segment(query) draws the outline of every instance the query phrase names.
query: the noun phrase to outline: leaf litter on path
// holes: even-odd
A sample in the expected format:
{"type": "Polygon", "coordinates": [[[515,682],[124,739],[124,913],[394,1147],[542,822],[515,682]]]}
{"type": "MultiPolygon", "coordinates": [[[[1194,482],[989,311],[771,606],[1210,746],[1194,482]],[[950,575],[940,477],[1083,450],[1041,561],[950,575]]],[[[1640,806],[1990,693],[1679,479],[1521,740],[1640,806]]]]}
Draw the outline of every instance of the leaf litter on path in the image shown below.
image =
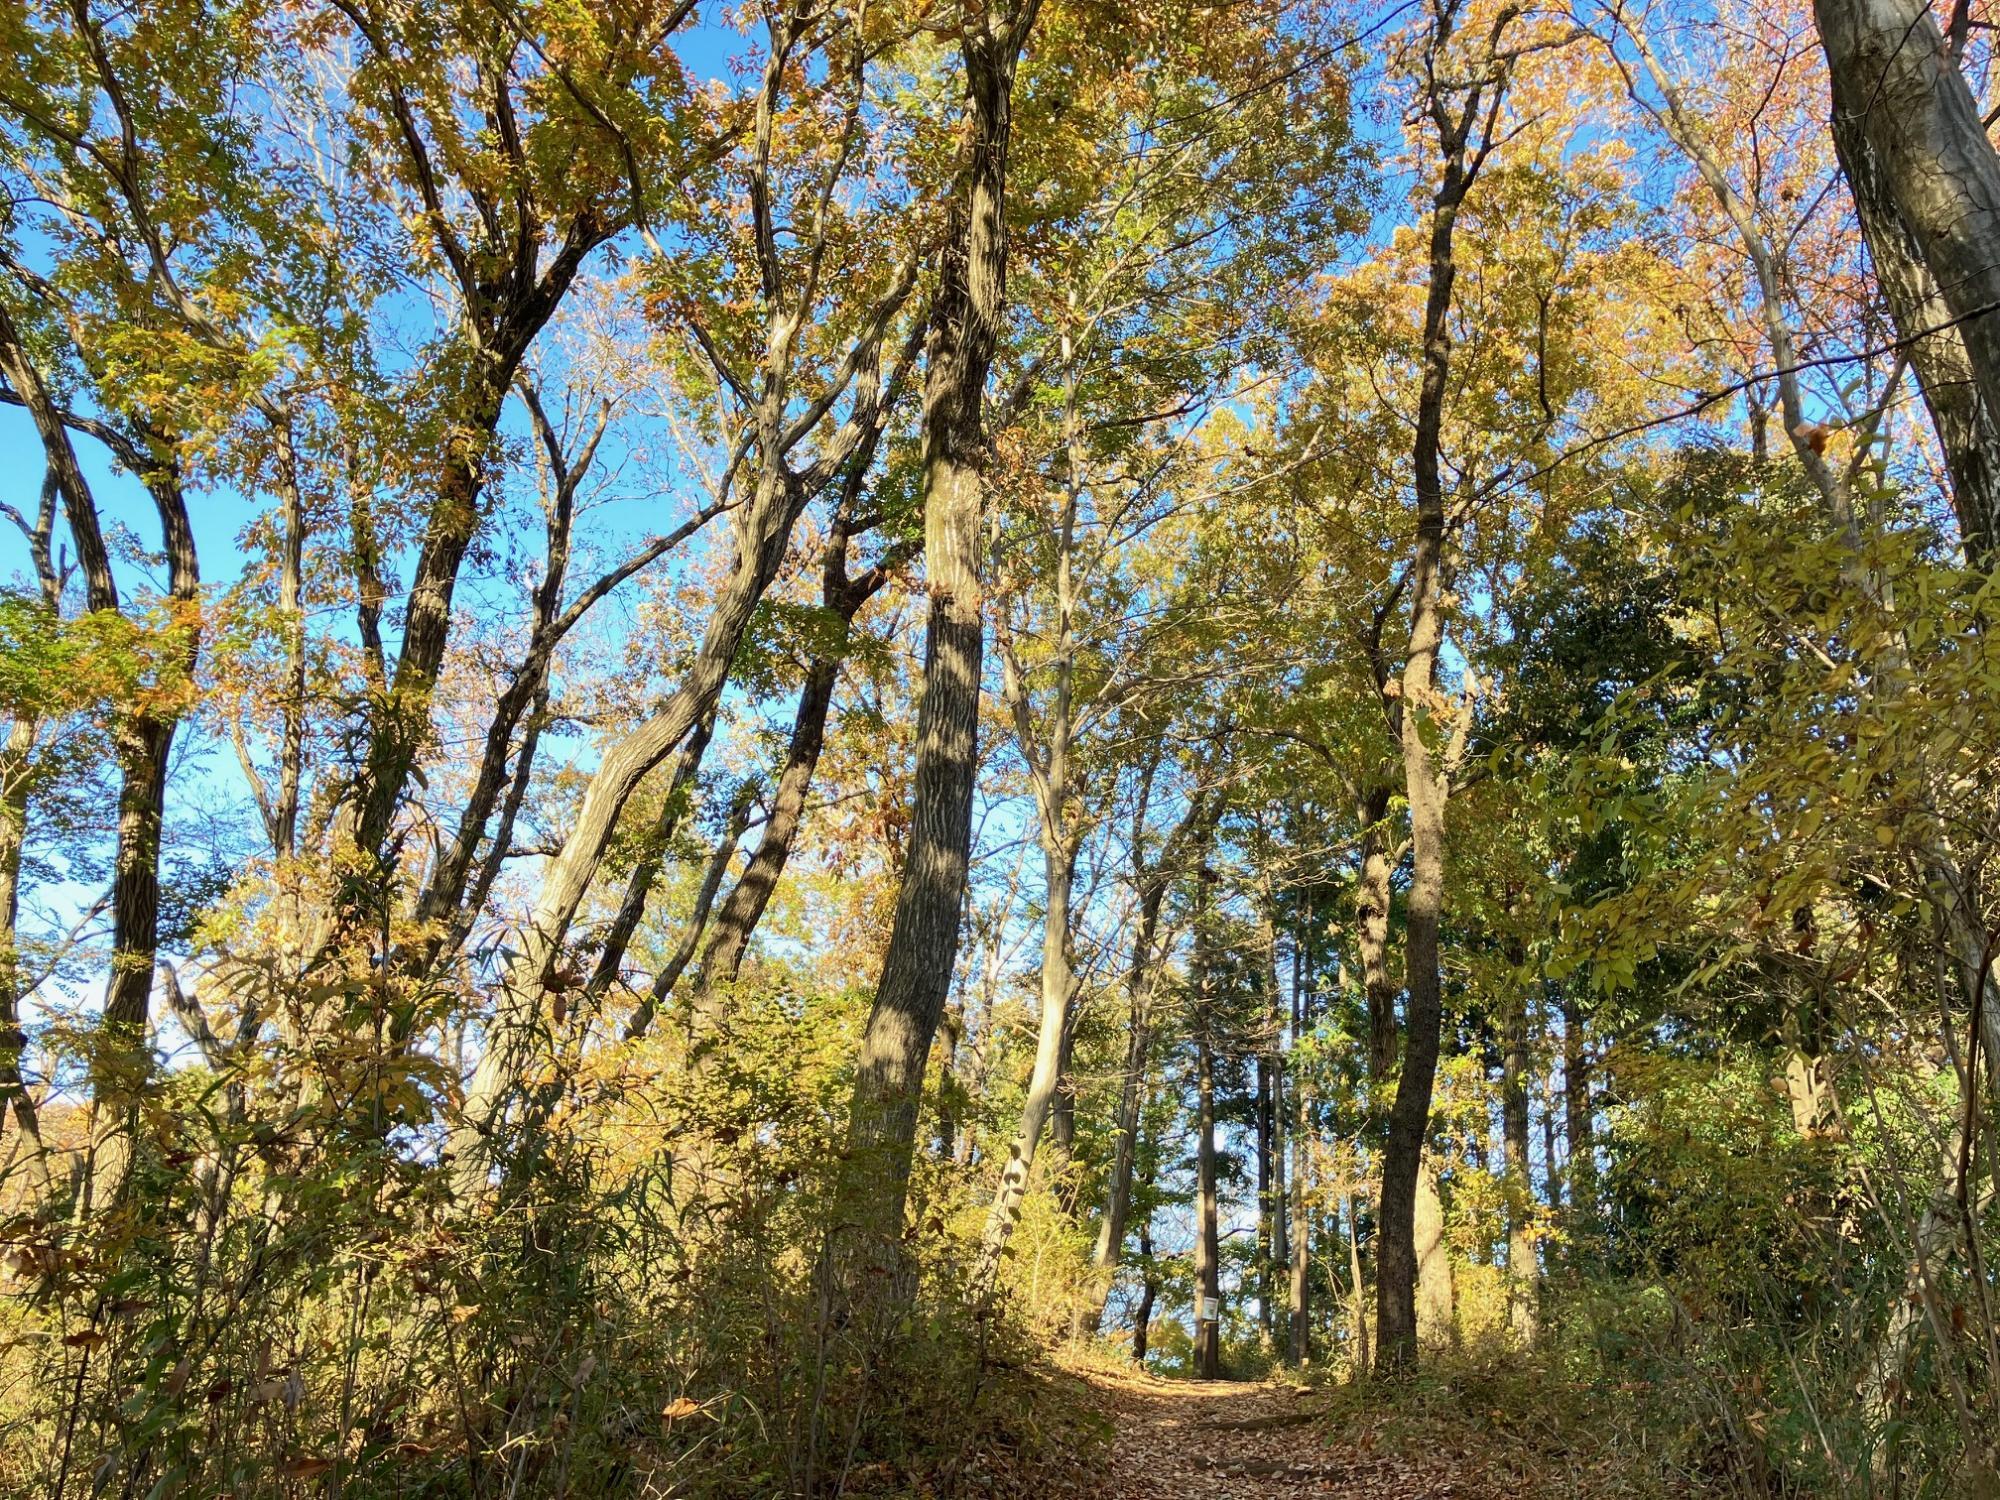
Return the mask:
{"type": "Polygon", "coordinates": [[[1099,1371],[1085,1375],[1117,1427],[1106,1484],[1092,1489],[1096,1500],[1256,1500],[1330,1496],[1372,1500],[1520,1500],[1522,1475],[1499,1456],[1442,1447],[1422,1452],[1392,1451],[1380,1445],[1376,1424],[1349,1422],[1333,1431],[1324,1396],[1291,1384],[1169,1381],[1142,1374],[1099,1371]]]}

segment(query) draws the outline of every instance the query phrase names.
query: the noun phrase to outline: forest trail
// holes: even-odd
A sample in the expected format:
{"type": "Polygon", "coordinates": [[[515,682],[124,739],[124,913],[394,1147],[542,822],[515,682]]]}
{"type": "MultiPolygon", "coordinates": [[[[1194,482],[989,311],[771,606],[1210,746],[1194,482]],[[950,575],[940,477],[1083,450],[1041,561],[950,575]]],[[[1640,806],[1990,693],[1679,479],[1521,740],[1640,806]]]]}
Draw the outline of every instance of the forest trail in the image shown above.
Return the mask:
{"type": "Polygon", "coordinates": [[[1343,1407],[1343,1419],[1334,1422],[1327,1393],[1285,1382],[1195,1382],[1097,1370],[1085,1374],[1116,1428],[1108,1483],[1092,1490],[1099,1500],[1172,1500],[1175,1496],[1222,1500],[1333,1496],[1348,1500],[1508,1500],[1522,1494],[1522,1473],[1503,1447],[1487,1451],[1448,1441],[1418,1446],[1386,1436],[1381,1426],[1343,1407]]]}

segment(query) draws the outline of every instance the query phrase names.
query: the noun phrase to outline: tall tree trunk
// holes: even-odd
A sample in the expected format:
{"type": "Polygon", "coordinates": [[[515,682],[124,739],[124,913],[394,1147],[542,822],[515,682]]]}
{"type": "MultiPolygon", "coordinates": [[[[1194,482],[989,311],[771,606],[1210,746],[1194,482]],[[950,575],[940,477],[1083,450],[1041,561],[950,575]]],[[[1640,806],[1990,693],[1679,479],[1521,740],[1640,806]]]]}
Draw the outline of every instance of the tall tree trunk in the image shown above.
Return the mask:
{"type": "Polygon", "coordinates": [[[1564,1106],[1566,1149],[1566,1189],[1569,1202],[1569,1226],[1572,1243],[1594,1226],[1597,1208],[1597,1178],[1589,1054],[1581,1012],[1574,1000],[1565,995],[1559,1004],[1564,1026],[1564,1106]]]}
{"type": "Polygon", "coordinates": [[[1139,935],[1134,938],[1134,958],[1127,982],[1129,1009],[1127,1040],[1106,1190],[1106,1200],[1091,1260],[1097,1279],[1079,1319],[1083,1329],[1096,1333],[1121,1255],[1130,1205],[1137,1131],[1142,1107],[1151,1036],[1147,991],[1149,985],[1151,932],[1142,913],[1139,935]]]}
{"type": "MultiPolygon", "coordinates": [[[[32,757],[40,728],[34,716],[21,709],[9,730],[6,746],[0,753],[0,1138],[6,1134],[10,1116],[14,1123],[14,1143],[0,1154],[0,1180],[19,1167],[26,1172],[31,1202],[47,1200],[54,1185],[40,1131],[37,1108],[21,1069],[26,1043],[20,1009],[23,997],[18,924],[21,871],[32,782],[32,757]]],[[[26,537],[44,605],[53,615],[60,610],[62,589],[52,545],[60,487],[54,466],[46,469],[36,519],[26,537]]]]}
{"type": "MultiPolygon", "coordinates": [[[[1259,1056],[1259,1200],[1263,1250],[1259,1265],[1260,1330],[1266,1348],[1278,1349],[1280,1289],[1288,1279],[1290,1261],[1285,1129],[1286,1123],[1285,1017],[1282,1009],[1277,928],[1269,885],[1264,891],[1265,908],[1264,931],[1267,996],[1259,1056]]],[[[1298,978],[1297,946],[1294,938],[1294,988],[1298,978]]]]}
{"type": "Polygon", "coordinates": [[[1273,1189],[1274,1106],[1272,1073],[1268,1056],[1260,1049],[1254,1060],[1256,1093],[1254,1104],[1257,1210],[1255,1253],[1259,1336],[1267,1349],[1275,1339],[1274,1261],[1276,1240],[1273,1189]]]}
{"type": "MultiPolygon", "coordinates": [[[[1394,868],[1385,824],[1390,792],[1380,787],[1368,789],[1357,807],[1364,830],[1356,897],[1356,945],[1361,962],[1368,1015],[1369,1135],[1386,1163],[1386,1138],[1389,1121],[1382,1099],[1397,1076],[1398,1046],[1396,999],[1399,987],[1389,965],[1388,945],[1391,884],[1394,868]]],[[[1415,1299],[1426,1337],[1444,1341],[1449,1335],[1453,1298],[1449,1257],[1443,1251],[1443,1214],[1434,1173],[1425,1169],[1417,1174],[1413,1220],[1426,1226],[1421,1243],[1412,1242],[1416,1281],[1415,1299]]]]}
{"type": "MultiPolygon", "coordinates": [[[[1433,199],[1420,381],[1413,452],[1416,532],[1407,585],[1411,624],[1397,693],[1383,692],[1390,723],[1399,740],[1411,835],[1411,880],[1406,899],[1406,1040],[1384,1148],[1377,1244],[1377,1363],[1387,1371],[1412,1366],[1417,1354],[1417,1279],[1423,1256],[1416,1216],[1441,1033],[1442,997],[1439,943],[1445,876],[1449,760],[1426,734],[1450,714],[1434,683],[1443,634],[1446,516],[1442,469],[1443,432],[1452,345],[1450,318],[1456,277],[1454,235],[1459,208],[1492,146],[1506,75],[1497,51],[1508,16],[1503,14],[1488,38],[1488,56],[1471,82],[1445,86],[1432,65],[1428,113],[1437,132],[1442,174],[1433,199]]],[[[1457,10],[1441,6],[1431,47],[1432,64],[1443,54],[1457,10]]],[[[1447,1294],[1425,1298],[1434,1313],[1447,1294]]],[[[1429,1257],[1448,1268],[1441,1245],[1429,1257]]],[[[1426,1211],[1426,1229],[1443,1219],[1426,1211]]]]}
{"type": "MultiPolygon", "coordinates": [[[[1210,1380],[1220,1378],[1220,1273],[1218,1181],[1215,1142],[1215,1087],[1211,1009],[1205,993],[1196,1021],[1197,1151],[1196,1205],[1197,1215],[1194,1274],[1197,1303],[1194,1344],[1194,1373],[1197,1379],[1210,1380]]],[[[1202,981],[1205,992],[1211,980],[1205,974],[1202,981]]]]}
{"type": "Polygon", "coordinates": [[[1502,1076],[1502,1106],[1508,1241],[1509,1323],[1523,1346],[1532,1343],[1536,1335],[1538,1316],[1538,1269],[1532,1219],[1535,1200],[1530,1157],[1530,1110],[1528,1086],[1531,1065],[1526,994],[1515,997],[1507,1014],[1502,1076]]]}
{"type": "MultiPolygon", "coordinates": [[[[1289,1190],[1289,1248],[1286,1354],[1293,1367],[1307,1365],[1311,1355],[1310,1263],[1313,1223],[1308,1190],[1310,1113],[1305,1090],[1294,1076],[1291,1087],[1291,1166],[1289,1190]]],[[[1291,1012],[1292,1045],[1295,1051],[1312,1024],[1311,1003],[1305,987],[1310,919],[1302,897],[1294,937],[1291,1012]]]]}
{"type": "MultiPolygon", "coordinates": [[[[1014,73],[1039,1],[1019,0],[999,14],[970,10],[960,31],[971,153],[951,210],[928,344],[923,426],[922,481],[929,613],[907,854],[882,972],[860,1049],[842,1194],[854,1242],[837,1255],[843,1304],[859,1302],[868,1271],[897,1263],[924,1071],[954,970],[969,860],[984,629],[982,569],[984,390],[1005,309],[1007,239],[1004,210],[1014,73]]],[[[887,1277],[896,1300],[903,1299],[907,1279],[887,1277]]]]}

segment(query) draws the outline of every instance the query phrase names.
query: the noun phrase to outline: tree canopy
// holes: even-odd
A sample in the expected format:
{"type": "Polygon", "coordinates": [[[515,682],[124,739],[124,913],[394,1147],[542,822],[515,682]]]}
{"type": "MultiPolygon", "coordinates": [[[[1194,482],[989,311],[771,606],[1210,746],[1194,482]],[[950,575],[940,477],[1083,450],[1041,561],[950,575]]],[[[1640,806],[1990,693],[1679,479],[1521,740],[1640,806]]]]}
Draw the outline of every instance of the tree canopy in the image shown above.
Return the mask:
{"type": "Polygon", "coordinates": [[[1093,1495],[1115,1373],[1345,1386],[1321,1426],[1403,1419],[1558,1435],[1518,1449],[1512,1494],[1979,1495],[2000,1471],[2000,867],[2000,163],[1994,19],[1966,0],[1242,0],[1225,6],[1089,0],[0,1],[0,821],[0,1492],[51,1495],[1093,1495]]]}

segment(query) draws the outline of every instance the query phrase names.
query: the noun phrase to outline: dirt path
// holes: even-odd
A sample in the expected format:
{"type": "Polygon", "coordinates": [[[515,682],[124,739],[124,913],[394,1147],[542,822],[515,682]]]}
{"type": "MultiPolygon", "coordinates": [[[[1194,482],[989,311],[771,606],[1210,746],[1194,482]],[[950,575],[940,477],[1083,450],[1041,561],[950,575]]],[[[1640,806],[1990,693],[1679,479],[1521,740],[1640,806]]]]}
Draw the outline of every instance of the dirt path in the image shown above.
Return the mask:
{"type": "Polygon", "coordinates": [[[1195,1383],[1091,1371],[1086,1377],[1117,1427],[1111,1469],[1096,1500],[1249,1500],[1253,1497],[1341,1497],[1346,1500],[1521,1500],[1520,1491],[1462,1453],[1377,1451],[1374,1429],[1330,1433],[1324,1396],[1284,1384],[1195,1383]]]}

